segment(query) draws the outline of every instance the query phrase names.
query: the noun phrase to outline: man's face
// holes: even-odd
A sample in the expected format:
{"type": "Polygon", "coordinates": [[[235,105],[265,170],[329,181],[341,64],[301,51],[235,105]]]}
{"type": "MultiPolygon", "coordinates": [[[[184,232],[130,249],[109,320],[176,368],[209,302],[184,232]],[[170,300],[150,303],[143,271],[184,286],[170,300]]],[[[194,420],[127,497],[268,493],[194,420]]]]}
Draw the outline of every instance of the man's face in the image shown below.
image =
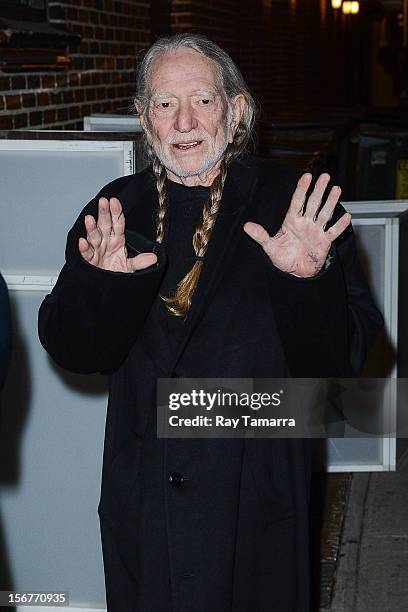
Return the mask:
{"type": "Polygon", "coordinates": [[[191,49],[181,48],[174,52],[163,54],[154,61],[151,68],[151,97],[148,112],[152,128],[151,143],[156,154],[171,175],[178,177],[194,177],[206,174],[214,168],[222,156],[229,142],[233,141],[233,131],[226,125],[231,123],[233,116],[227,117],[227,104],[217,77],[216,65],[212,60],[191,49]]]}

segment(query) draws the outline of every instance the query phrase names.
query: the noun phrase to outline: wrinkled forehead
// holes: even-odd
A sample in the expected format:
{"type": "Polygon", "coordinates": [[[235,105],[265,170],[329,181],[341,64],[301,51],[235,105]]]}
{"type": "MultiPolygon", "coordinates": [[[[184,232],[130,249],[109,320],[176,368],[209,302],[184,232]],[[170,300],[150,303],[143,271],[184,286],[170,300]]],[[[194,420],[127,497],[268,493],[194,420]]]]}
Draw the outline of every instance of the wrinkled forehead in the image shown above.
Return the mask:
{"type": "Polygon", "coordinates": [[[210,91],[225,96],[219,75],[219,68],[215,61],[194,50],[186,48],[182,48],[175,51],[163,53],[156,57],[153,61],[150,69],[149,78],[149,92],[150,96],[159,95],[162,93],[172,93],[176,95],[179,93],[197,90],[210,91]]]}

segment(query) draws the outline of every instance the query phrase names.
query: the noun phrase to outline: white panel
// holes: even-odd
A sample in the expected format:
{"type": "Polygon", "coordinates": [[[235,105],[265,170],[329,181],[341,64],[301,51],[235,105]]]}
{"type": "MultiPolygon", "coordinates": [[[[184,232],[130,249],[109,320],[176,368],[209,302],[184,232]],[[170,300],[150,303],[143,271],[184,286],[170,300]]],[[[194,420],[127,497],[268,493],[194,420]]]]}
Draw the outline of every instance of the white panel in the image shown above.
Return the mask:
{"type": "Polygon", "coordinates": [[[92,115],[83,117],[84,131],[95,131],[138,132],[142,132],[139,118],[135,115],[121,115],[110,113],[93,113],[92,115]]]}
{"type": "Polygon", "coordinates": [[[106,607],[102,556],[97,508],[99,499],[108,381],[104,377],[72,375],[56,367],[40,345],[37,332],[38,309],[46,293],[50,291],[63,264],[66,235],[83,206],[108,182],[133,171],[133,143],[125,141],[0,141],[0,164],[1,216],[0,267],[9,284],[14,332],[13,360],[6,386],[1,397],[1,529],[4,534],[4,573],[16,591],[69,591],[70,605],[85,609],[106,607]]]}
{"type": "Polygon", "coordinates": [[[383,440],[380,438],[330,438],[328,441],[327,454],[328,452],[327,460],[329,467],[329,471],[364,471],[364,467],[369,465],[373,467],[374,471],[379,470],[381,471],[383,466],[383,440]]]}
{"type": "Polygon", "coordinates": [[[45,294],[27,291],[10,293],[14,327],[14,348],[12,365],[1,400],[2,418],[2,437],[0,444],[2,455],[0,480],[3,484],[1,499],[2,518],[6,550],[13,590],[34,591],[68,591],[72,605],[87,601],[98,607],[105,606],[103,569],[97,508],[99,500],[104,431],[107,400],[107,379],[100,376],[83,376],[68,374],[53,364],[37,339],[37,311],[45,294]]]}
{"type": "MultiPolygon", "coordinates": [[[[395,374],[393,367],[393,353],[397,345],[398,265],[397,255],[398,243],[398,219],[379,217],[371,219],[368,214],[363,218],[353,218],[353,226],[356,236],[359,256],[374,298],[385,319],[385,333],[379,337],[369,356],[365,371],[366,376],[386,377],[395,374]]],[[[395,437],[387,435],[382,438],[331,438],[326,441],[323,460],[329,472],[355,471],[382,471],[395,469],[395,437]]],[[[391,215],[407,208],[405,202],[395,203],[391,202],[377,203],[366,202],[358,205],[362,210],[364,205],[371,208],[373,213],[380,214],[388,204],[391,215]]],[[[396,388],[390,387],[384,396],[389,399],[383,404],[390,406],[392,413],[389,418],[396,419],[396,400],[393,394],[396,388]]],[[[352,206],[344,206],[352,210],[352,206]]]]}
{"type": "Polygon", "coordinates": [[[2,221],[0,248],[0,264],[3,275],[57,274],[63,264],[67,232],[86,203],[93,198],[103,185],[132,170],[133,154],[132,143],[125,142],[39,141],[0,141],[0,206],[2,221]]]}
{"type": "Polygon", "coordinates": [[[353,226],[357,240],[359,257],[366,275],[375,300],[381,311],[384,312],[385,304],[385,222],[384,218],[379,225],[377,221],[371,224],[362,223],[358,220],[353,222],[353,226]]]}

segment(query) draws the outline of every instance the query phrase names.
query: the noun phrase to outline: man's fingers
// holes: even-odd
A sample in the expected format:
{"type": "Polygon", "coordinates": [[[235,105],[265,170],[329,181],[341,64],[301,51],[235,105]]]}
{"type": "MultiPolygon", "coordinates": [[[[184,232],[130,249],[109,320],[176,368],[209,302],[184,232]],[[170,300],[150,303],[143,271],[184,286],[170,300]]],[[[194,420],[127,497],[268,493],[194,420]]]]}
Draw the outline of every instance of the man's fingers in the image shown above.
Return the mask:
{"type": "Polygon", "coordinates": [[[340,218],[330,229],[325,232],[325,234],[330,240],[332,242],[347,228],[352,218],[350,213],[344,213],[340,218]]]}
{"type": "Polygon", "coordinates": [[[335,208],[340,196],[341,192],[341,188],[338,186],[334,186],[331,190],[327,198],[326,203],[322,207],[318,215],[317,222],[323,228],[330,220],[333,214],[335,208]]]}
{"type": "Polygon", "coordinates": [[[156,263],[157,261],[157,256],[153,253],[142,253],[127,260],[129,263],[133,271],[140,270],[144,269],[156,263]]]}
{"type": "Polygon", "coordinates": [[[124,234],[125,230],[125,219],[121,203],[118,198],[112,197],[109,202],[112,222],[112,231],[115,236],[120,236],[124,234]]]}
{"type": "Polygon", "coordinates": [[[100,245],[102,241],[102,234],[96,223],[94,218],[90,215],[85,215],[84,221],[85,227],[87,231],[87,235],[86,240],[92,245],[94,249],[97,249],[100,245]]]}
{"type": "Polygon", "coordinates": [[[106,198],[100,197],[98,203],[98,216],[97,225],[101,232],[103,237],[107,239],[110,235],[112,230],[112,221],[109,202],[106,198]]]}
{"type": "Polygon", "coordinates": [[[78,242],[78,246],[80,253],[85,260],[89,262],[92,260],[94,254],[94,250],[92,246],[85,238],[81,237],[80,237],[78,242]]]}
{"type": "Polygon", "coordinates": [[[243,227],[244,231],[252,238],[257,242],[265,249],[270,241],[271,238],[268,232],[259,224],[252,222],[246,222],[243,227]]]}
{"type": "Polygon", "coordinates": [[[304,215],[308,218],[314,219],[321,204],[324,192],[330,180],[330,175],[327,173],[322,173],[318,178],[316,182],[313,190],[307,201],[304,215]]]}
{"type": "Polygon", "coordinates": [[[288,211],[289,214],[301,215],[303,212],[304,205],[306,198],[306,193],[309,187],[312,180],[312,173],[304,173],[298,181],[297,186],[293,194],[288,211]]]}

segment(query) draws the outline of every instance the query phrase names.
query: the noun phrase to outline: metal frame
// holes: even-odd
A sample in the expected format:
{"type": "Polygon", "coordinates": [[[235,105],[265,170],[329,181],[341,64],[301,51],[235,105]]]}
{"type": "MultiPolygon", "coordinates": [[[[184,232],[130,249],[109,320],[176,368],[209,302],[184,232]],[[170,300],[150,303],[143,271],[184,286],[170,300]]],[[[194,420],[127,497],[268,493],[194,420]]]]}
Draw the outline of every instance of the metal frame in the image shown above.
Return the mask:
{"type": "MultiPolygon", "coordinates": [[[[353,215],[353,226],[372,226],[377,225],[384,226],[384,314],[385,329],[393,345],[397,348],[398,342],[398,288],[399,264],[399,224],[400,216],[408,213],[408,200],[392,200],[388,201],[370,201],[342,202],[345,209],[353,215]]],[[[396,471],[396,435],[390,435],[381,436],[382,446],[382,464],[368,464],[364,465],[354,464],[347,466],[347,471],[355,472],[386,471],[396,471]]],[[[389,384],[384,391],[384,401],[390,406],[394,407],[392,412],[383,416],[389,421],[386,425],[388,431],[395,431],[397,403],[397,384],[389,384]]],[[[327,472],[345,472],[345,466],[327,466],[327,472]]],[[[395,379],[399,376],[396,363],[390,373],[389,379],[395,379]]]]}

